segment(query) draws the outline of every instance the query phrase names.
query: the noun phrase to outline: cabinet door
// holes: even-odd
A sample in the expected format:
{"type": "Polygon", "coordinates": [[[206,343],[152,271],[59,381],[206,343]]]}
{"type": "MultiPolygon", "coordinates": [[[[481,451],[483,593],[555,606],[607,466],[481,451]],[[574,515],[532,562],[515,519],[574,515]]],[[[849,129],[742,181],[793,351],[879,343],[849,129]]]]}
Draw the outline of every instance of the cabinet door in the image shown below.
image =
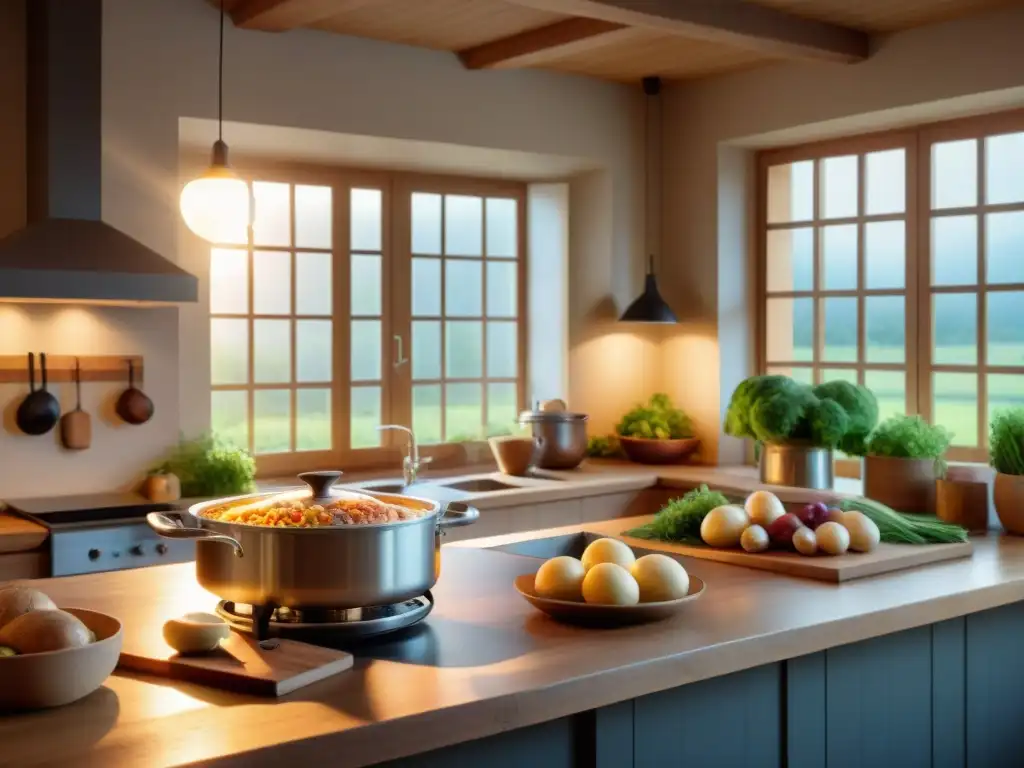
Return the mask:
{"type": "Polygon", "coordinates": [[[730,768],[774,768],[781,766],[782,692],[782,666],[773,664],[656,693],[635,700],[634,742],[635,768],[667,768],[671,766],[730,768]]]}
{"type": "Polygon", "coordinates": [[[1024,656],[1021,652],[1021,644],[1024,637],[1024,605],[1017,603],[970,615],[966,618],[966,737],[968,764],[973,768],[1003,768],[1021,763],[1022,704],[1024,700],[1024,656]]]}

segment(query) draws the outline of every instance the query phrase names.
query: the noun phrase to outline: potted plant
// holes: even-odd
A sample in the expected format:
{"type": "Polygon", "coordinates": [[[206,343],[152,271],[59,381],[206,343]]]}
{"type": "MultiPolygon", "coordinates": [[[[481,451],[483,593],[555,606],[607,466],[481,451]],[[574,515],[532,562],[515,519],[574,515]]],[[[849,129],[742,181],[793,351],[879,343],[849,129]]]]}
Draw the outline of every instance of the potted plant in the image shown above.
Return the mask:
{"type": "Polygon", "coordinates": [[[166,460],[154,468],[154,472],[174,474],[180,482],[179,494],[185,498],[226,496],[248,493],[254,489],[255,462],[248,452],[213,435],[207,435],[191,440],[182,440],[170,453],[166,460]]]}
{"type": "Polygon", "coordinates": [[[699,440],[694,437],[690,419],[682,409],[676,408],[667,394],[658,393],[651,396],[647,404],[638,404],[624,415],[616,428],[618,443],[628,459],[637,463],[652,464],[666,464],[678,462],[692,454],[699,446],[699,440]]]}
{"type": "Polygon", "coordinates": [[[943,458],[954,435],[943,427],[930,424],[919,416],[897,415],[884,420],[870,435],[865,446],[863,465],[864,495],[903,512],[934,514],[936,505],[936,480],[941,476],[944,465],[943,458]]]}
{"type": "Polygon", "coordinates": [[[731,436],[752,438],[760,444],[759,461],[761,482],[768,484],[828,489],[833,485],[833,451],[837,448],[851,455],[863,455],[866,438],[877,424],[878,408],[874,395],[866,388],[844,381],[833,381],[814,386],[802,384],[786,376],[766,375],[747,378],[734,390],[725,418],[724,431],[731,436]]]}
{"type": "Polygon", "coordinates": [[[996,472],[994,487],[994,501],[997,514],[1004,528],[1011,533],[1024,536],[1024,408],[1015,408],[999,412],[994,416],[990,428],[989,444],[991,463],[996,472]]]}

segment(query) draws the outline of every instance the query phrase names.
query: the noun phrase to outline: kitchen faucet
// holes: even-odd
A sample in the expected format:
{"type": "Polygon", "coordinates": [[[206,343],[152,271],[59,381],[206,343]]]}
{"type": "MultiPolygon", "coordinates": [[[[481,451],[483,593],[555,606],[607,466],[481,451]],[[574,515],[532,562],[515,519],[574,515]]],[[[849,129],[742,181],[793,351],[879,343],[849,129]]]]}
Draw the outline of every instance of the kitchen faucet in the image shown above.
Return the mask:
{"type": "Polygon", "coordinates": [[[409,428],[401,425],[389,424],[376,427],[377,431],[395,430],[407,433],[409,437],[408,451],[402,462],[404,486],[412,486],[417,480],[420,469],[431,461],[431,457],[420,458],[415,433],[409,428]]]}

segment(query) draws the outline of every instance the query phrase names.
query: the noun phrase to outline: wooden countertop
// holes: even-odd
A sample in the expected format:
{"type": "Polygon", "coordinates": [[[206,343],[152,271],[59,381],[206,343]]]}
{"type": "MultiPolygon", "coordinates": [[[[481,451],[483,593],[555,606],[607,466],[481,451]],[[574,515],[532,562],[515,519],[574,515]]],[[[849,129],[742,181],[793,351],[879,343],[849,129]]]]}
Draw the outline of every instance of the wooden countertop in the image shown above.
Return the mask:
{"type": "Polygon", "coordinates": [[[49,536],[48,531],[42,526],[6,512],[0,512],[0,555],[27,551],[35,549],[43,544],[49,536]]]}
{"type": "MultiPolygon", "coordinates": [[[[361,766],[537,723],[692,682],[1024,599],[1024,539],[992,535],[977,539],[975,557],[834,586],[699,560],[686,560],[687,569],[707,582],[707,593],[680,615],[660,624],[604,631],[560,625],[534,610],[513,591],[513,577],[537,569],[538,560],[478,548],[482,541],[446,545],[433,615],[407,636],[356,649],[356,668],[276,701],[250,698],[180,683],[115,674],[103,688],[78,703],[57,710],[0,718],[0,766],[30,764],[145,768],[197,764],[257,766],[325,761],[341,766],[361,766]]],[[[169,616],[212,607],[215,599],[196,585],[190,564],[36,582],[61,605],[93,608],[120,616],[128,632],[151,632],[169,616]]],[[[615,533],[644,521],[644,517],[503,537],[504,541],[586,530],[615,533]]]]}

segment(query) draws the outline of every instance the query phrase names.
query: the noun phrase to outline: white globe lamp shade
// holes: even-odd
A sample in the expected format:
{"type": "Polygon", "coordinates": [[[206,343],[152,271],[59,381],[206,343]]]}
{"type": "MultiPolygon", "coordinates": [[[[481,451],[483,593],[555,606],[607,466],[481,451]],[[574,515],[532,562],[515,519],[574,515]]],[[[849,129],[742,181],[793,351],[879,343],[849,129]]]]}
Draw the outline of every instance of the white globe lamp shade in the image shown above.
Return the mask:
{"type": "Polygon", "coordinates": [[[248,184],[236,175],[226,162],[227,148],[221,141],[214,146],[213,162],[203,175],[187,183],[183,189],[180,198],[180,210],[185,223],[198,236],[212,243],[246,243],[248,236],[248,228],[251,222],[251,199],[248,184]]]}

